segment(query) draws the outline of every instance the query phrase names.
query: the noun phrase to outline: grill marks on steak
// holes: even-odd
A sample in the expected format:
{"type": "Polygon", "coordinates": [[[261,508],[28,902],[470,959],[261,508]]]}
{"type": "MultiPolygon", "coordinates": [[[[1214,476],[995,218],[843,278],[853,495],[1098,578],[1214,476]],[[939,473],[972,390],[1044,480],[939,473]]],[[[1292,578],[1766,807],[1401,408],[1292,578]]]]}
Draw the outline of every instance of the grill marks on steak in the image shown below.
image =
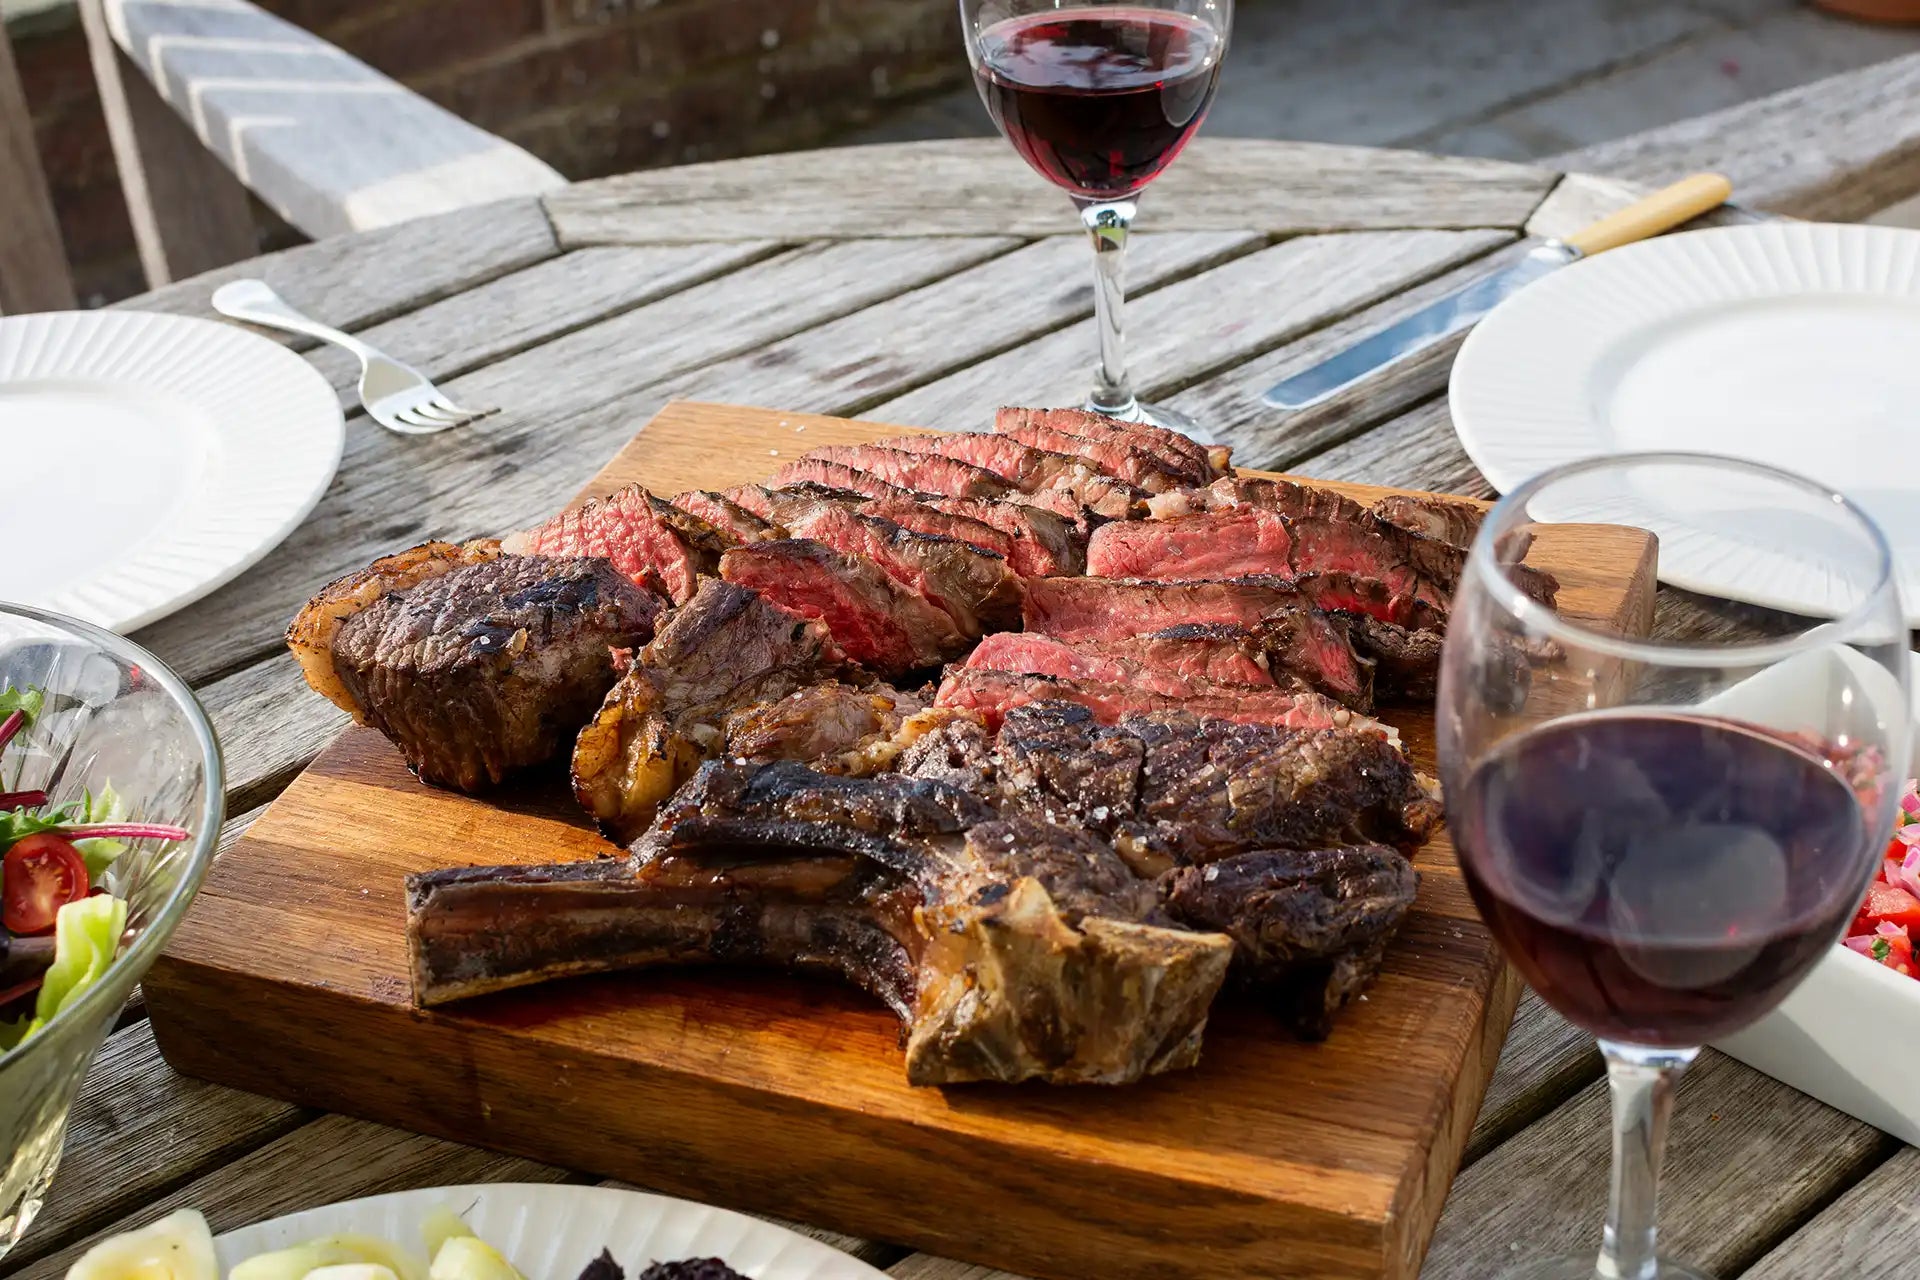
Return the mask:
{"type": "Polygon", "coordinates": [[[445,573],[381,597],[343,622],[332,642],[333,671],[365,721],[391,738],[422,781],[472,792],[498,783],[513,772],[548,762],[592,714],[615,679],[609,648],[638,646],[649,638],[665,602],[597,559],[502,556],[445,573]]]}
{"type": "Polygon", "coordinates": [[[781,699],[836,672],[844,659],[825,627],[783,610],[748,588],[706,577],[691,601],[672,612],[577,737],[571,763],[574,797],[607,835],[625,844],[651,823],[657,806],[691,775],[699,763],[724,747],[727,718],[758,703],[781,699]]]}
{"type": "Polygon", "coordinates": [[[661,585],[677,604],[691,597],[700,574],[712,572],[721,553],[736,540],[697,516],[659,498],[635,484],[561,514],[544,523],[503,540],[502,547],[512,554],[601,557],[638,585],[661,585]]]}
{"type": "Polygon", "coordinates": [[[908,1080],[917,1085],[979,1080],[1122,1083],[1195,1062],[1208,1009],[1232,955],[1229,939],[1164,924],[1155,893],[1102,843],[1082,833],[1000,812],[960,787],[895,774],[850,780],[795,766],[711,763],[668,805],[631,860],[568,867],[467,869],[409,877],[409,934],[416,998],[425,1005],[565,974],[674,963],[763,963],[834,971],[888,1003],[904,1023],[908,1080]],[[543,920],[540,930],[500,928],[514,918],[543,920]]]}
{"type": "Polygon", "coordinates": [[[1172,872],[1165,889],[1168,912],[1191,928],[1223,931],[1234,940],[1236,981],[1256,989],[1298,1036],[1324,1040],[1338,1011],[1370,984],[1415,897],[1419,878],[1407,861],[1389,848],[1365,845],[1313,850],[1265,850],[1236,855],[1202,867],[1185,867],[1172,872]]]}
{"type": "Polygon", "coordinates": [[[963,650],[965,643],[949,617],[924,597],[895,581],[870,562],[852,558],[812,540],[797,538],[760,543],[727,551],[720,561],[720,574],[725,580],[758,590],[767,600],[798,616],[822,621],[844,654],[885,676],[938,664],[963,650]]]}

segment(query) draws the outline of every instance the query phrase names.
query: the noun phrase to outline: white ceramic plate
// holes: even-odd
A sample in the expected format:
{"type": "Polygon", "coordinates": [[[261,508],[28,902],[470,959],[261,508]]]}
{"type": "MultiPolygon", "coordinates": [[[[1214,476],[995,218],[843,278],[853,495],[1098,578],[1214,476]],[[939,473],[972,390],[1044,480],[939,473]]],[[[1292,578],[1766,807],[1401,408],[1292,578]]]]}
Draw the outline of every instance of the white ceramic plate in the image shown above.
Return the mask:
{"type": "Polygon", "coordinates": [[[333,478],[343,446],[343,417],[335,392],[304,359],[257,335],[214,322],[158,314],[106,311],[34,314],[0,319],[0,456],[6,466],[0,517],[0,598],[79,617],[117,631],[130,631],[198,599],[256,563],[304,520],[333,478]]]}
{"type": "Polygon", "coordinates": [[[587,1263],[607,1248],[631,1280],[653,1262],[717,1256],[750,1280],[886,1280],[885,1274],[830,1246],[760,1219],[715,1207],[619,1188],[530,1184],[487,1184],[408,1191],[329,1205],[224,1233],[215,1240],[222,1274],[247,1257],[345,1231],[382,1237],[414,1252],[423,1252],[420,1227],[434,1209],[444,1208],[463,1218],[477,1235],[501,1251],[528,1280],[575,1280],[587,1263]]]}
{"type": "MultiPolygon", "coordinates": [[[[1466,453],[1503,493],[1549,467],[1587,457],[1654,448],[1746,457],[1810,476],[1849,495],[1883,526],[1902,564],[1902,586],[1910,623],[1920,625],[1920,365],[1920,230],[1781,222],[1677,234],[1630,245],[1548,275],[1497,308],[1470,334],[1453,368],[1450,396],[1453,419],[1466,453]]],[[[1698,523],[1698,539],[1662,536],[1662,580],[1716,595],[1816,615],[1832,615],[1830,583],[1816,565],[1788,563],[1739,542],[1735,525],[1716,526],[1711,493],[1685,506],[1698,523]]]]}
{"type": "MultiPolygon", "coordinates": [[[[1920,1086],[1912,1067],[1920,1058],[1920,983],[1838,945],[1773,1013],[1756,1025],[1714,1046],[1803,1092],[1912,1144],[1920,1144],[1920,1086]]],[[[1920,728],[1920,654],[1913,662],[1914,718],[1920,728]]],[[[1914,766],[1920,766],[1920,740],[1916,740],[1914,766]]]]}

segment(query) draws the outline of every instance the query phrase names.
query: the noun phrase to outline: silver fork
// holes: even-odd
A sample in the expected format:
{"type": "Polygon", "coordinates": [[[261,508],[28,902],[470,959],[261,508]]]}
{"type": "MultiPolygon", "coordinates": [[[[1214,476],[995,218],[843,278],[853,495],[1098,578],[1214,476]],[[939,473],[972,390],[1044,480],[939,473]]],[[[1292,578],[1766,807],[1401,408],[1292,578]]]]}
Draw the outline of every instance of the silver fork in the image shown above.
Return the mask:
{"type": "Polygon", "coordinates": [[[307,317],[284,300],[262,279],[242,279],[220,286],[211,297],[212,305],[222,315],[255,324],[301,334],[340,346],[355,355],[362,364],[358,393],[369,415],[386,428],[402,434],[431,434],[466,424],[493,413],[498,409],[469,409],[454,404],[443,395],[426,376],[348,334],[307,317]]]}

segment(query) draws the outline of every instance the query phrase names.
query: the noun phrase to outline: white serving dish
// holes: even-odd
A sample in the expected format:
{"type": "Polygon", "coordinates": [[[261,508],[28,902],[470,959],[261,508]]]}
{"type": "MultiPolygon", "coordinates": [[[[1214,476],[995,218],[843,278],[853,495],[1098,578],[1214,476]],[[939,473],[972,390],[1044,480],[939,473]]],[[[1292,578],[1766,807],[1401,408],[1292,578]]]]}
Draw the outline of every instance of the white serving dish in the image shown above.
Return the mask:
{"type": "MultiPolygon", "coordinates": [[[[1755,1026],[1716,1044],[1716,1048],[1809,1095],[1911,1144],[1920,1144],[1920,1082],[1912,1068],[1920,1059],[1920,983],[1837,945],[1780,1007],[1755,1026]]],[[[1915,720],[1920,723],[1920,655],[1914,657],[1915,720]]]]}
{"type": "Polygon", "coordinates": [[[527,1184],[485,1184],[406,1191],[323,1206],[224,1233],[215,1242],[222,1275],[245,1258],[322,1237],[346,1233],[373,1235],[417,1252],[422,1250],[420,1227],[435,1209],[445,1209],[463,1218],[475,1234],[502,1252],[528,1280],[576,1280],[585,1265],[606,1248],[631,1280],[652,1262],[716,1256],[751,1280],[887,1280],[884,1274],[840,1250],[768,1221],[712,1206],[615,1187],[527,1184]]]}

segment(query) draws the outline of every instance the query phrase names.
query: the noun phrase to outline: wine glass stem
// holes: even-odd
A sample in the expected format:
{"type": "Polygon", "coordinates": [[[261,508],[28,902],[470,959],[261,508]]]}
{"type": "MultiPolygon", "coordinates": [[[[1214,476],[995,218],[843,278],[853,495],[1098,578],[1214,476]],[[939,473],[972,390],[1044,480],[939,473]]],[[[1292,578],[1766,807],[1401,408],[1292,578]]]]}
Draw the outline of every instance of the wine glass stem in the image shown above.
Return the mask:
{"type": "Polygon", "coordinates": [[[1076,200],[1083,222],[1091,236],[1095,258],[1095,304],[1099,341],[1099,360],[1095,372],[1095,386],[1088,403],[1090,409],[1118,417],[1129,417],[1137,406],[1126,371],[1122,322],[1124,302],[1124,260],[1131,227],[1138,206],[1132,200],[1097,202],[1076,200]]]}
{"type": "Polygon", "coordinates": [[[1699,1051],[1652,1049],[1601,1040],[1600,1047],[1607,1061],[1613,1108],[1613,1158],[1610,1202],[1602,1248],[1595,1269],[1596,1280],[1657,1280],[1656,1231],[1658,1185],[1674,1087],[1681,1073],[1699,1051]]]}

